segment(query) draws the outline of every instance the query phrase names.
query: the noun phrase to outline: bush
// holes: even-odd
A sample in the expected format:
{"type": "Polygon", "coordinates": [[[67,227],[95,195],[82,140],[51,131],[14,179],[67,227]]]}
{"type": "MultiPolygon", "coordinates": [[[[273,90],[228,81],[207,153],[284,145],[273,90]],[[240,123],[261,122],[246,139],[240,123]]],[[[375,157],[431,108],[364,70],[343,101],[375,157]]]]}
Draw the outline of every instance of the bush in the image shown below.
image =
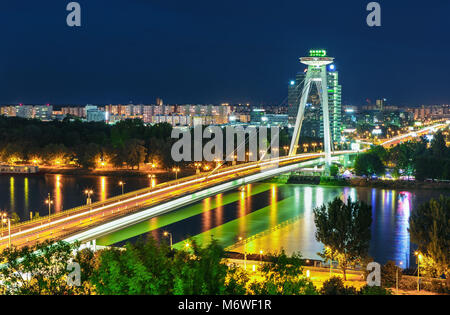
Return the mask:
{"type": "Polygon", "coordinates": [[[320,294],[325,295],[356,295],[357,293],[356,289],[353,287],[344,286],[344,282],[343,282],[342,278],[334,276],[324,282],[322,287],[320,290],[320,294]]]}
{"type": "Polygon", "coordinates": [[[399,284],[402,276],[402,272],[400,268],[395,265],[395,262],[391,261],[388,261],[385,265],[381,267],[381,281],[382,287],[394,287],[396,284],[396,280],[397,272],[398,270],[398,278],[399,284]]]}
{"type": "Polygon", "coordinates": [[[386,289],[382,287],[375,286],[371,287],[367,285],[363,287],[362,287],[358,293],[360,295],[392,295],[392,291],[388,289],[386,289]]]}
{"type": "Polygon", "coordinates": [[[450,293],[450,291],[447,287],[444,281],[436,280],[438,279],[434,279],[430,281],[432,282],[422,282],[421,287],[423,290],[437,293],[442,294],[446,294],[450,293]]]}

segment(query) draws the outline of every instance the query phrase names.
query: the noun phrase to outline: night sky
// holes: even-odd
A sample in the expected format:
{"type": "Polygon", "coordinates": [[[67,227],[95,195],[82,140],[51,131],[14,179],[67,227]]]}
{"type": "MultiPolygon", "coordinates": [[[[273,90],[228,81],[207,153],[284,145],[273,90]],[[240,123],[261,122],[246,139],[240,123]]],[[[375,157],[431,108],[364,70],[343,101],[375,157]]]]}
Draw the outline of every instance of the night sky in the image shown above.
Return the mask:
{"type": "Polygon", "coordinates": [[[166,103],[223,103],[281,104],[287,96],[287,84],[303,67],[298,61],[299,57],[306,55],[311,48],[325,48],[336,60],[336,66],[340,72],[344,104],[363,105],[366,99],[387,98],[390,104],[405,105],[436,104],[450,103],[450,0],[411,1],[403,0],[378,1],[382,9],[382,27],[370,28],[366,23],[368,0],[317,0],[304,1],[262,0],[192,1],[180,0],[80,0],[82,11],[82,28],[71,28],[66,25],[68,0],[0,0],[0,104],[26,103],[79,104],[155,103],[156,97],[162,97],[166,103]]]}

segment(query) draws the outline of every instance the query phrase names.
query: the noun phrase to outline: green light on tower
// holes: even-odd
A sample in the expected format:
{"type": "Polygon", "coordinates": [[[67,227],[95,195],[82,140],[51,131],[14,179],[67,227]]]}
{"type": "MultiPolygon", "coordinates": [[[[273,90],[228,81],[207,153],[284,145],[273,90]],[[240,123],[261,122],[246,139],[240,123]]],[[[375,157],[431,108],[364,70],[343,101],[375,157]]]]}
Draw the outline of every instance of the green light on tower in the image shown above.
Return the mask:
{"type": "Polygon", "coordinates": [[[310,50],[310,57],[326,57],[326,50],[310,50]]]}

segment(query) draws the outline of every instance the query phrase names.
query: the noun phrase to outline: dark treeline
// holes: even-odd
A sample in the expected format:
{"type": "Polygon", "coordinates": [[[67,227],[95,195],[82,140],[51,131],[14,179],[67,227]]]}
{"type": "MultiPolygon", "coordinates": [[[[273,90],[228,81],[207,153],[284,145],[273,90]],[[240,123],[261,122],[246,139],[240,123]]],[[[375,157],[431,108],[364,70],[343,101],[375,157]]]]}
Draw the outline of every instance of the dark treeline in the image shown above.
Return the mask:
{"type": "Polygon", "coordinates": [[[138,168],[140,164],[146,162],[157,163],[161,166],[171,167],[170,151],[172,126],[165,123],[152,126],[145,126],[141,120],[124,120],[112,126],[103,123],[89,122],[82,122],[78,119],[68,117],[62,121],[43,122],[38,120],[25,119],[14,117],[9,118],[0,116],[0,160],[5,163],[31,163],[51,165],[74,165],[86,168],[94,168],[101,162],[117,167],[138,168]]]}
{"type": "Polygon", "coordinates": [[[423,137],[416,141],[411,141],[400,144],[392,148],[388,149],[379,146],[372,149],[368,152],[358,156],[355,162],[355,171],[357,175],[364,175],[368,176],[385,174],[386,167],[392,168],[392,176],[395,178],[402,176],[408,177],[413,176],[418,180],[434,179],[439,180],[450,180],[450,148],[446,146],[446,141],[444,133],[440,132],[434,136],[433,141],[429,142],[423,137]]]}

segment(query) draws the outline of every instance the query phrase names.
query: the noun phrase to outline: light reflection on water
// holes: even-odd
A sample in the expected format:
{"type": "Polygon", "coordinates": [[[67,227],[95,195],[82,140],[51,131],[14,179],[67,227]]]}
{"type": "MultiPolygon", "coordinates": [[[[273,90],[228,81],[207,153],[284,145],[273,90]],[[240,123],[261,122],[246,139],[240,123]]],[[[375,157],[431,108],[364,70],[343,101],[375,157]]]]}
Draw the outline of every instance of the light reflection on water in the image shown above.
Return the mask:
{"type": "MultiPolygon", "coordinates": [[[[56,175],[16,175],[12,176],[6,175],[0,175],[0,211],[16,212],[20,216],[22,220],[28,220],[30,217],[30,212],[39,212],[41,216],[48,215],[48,207],[44,204],[50,192],[53,202],[52,212],[58,212],[82,205],[86,203],[86,197],[83,192],[88,188],[94,191],[93,201],[104,200],[121,193],[121,189],[116,183],[121,179],[107,176],[78,176],[56,175]]],[[[136,190],[141,188],[148,187],[149,183],[146,177],[140,177],[127,179],[126,191],[136,190]]]]}
{"type": "MultiPolygon", "coordinates": [[[[235,191],[217,195],[173,213],[150,220],[109,237],[104,241],[112,244],[125,240],[133,240],[152,231],[152,235],[158,238],[162,230],[170,230],[174,237],[174,243],[183,241],[187,236],[193,236],[202,242],[210,240],[212,235],[226,246],[234,244],[239,236],[256,238],[247,245],[247,250],[257,253],[261,249],[267,252],[285,248],[288,252],[301,251],[305,257],[316,258],[316,253],[322,249],[322,245],[315,241],[315,229],[312,210],[338,196],[345,200],[349,197],[353,200],[362,200],[371,205],[373,214],[372,239],[370,246],[370,255],[382,263],[391,260],[402,262],[404,267],[412,266],[415,260],[410,258],[416,246],[411,245],[408,231],[410,214],[420,204],[432,198],[438,198],[442,192],[429,190],[403,191],[370,188],[330,187],[298,185],[286,185],[261,183],[245,186],[245,191],[235,191]],[[275,229],[270,233],[266,232],[275,229]]],[[[86,202],[85,189],[90,188],[94,190],[93,201],[103,200],[121,193],[121,188],[117,185],[118,179],[111,177],[79,177],[58,175],[48,176],[0,176],[0,210],[15,211],[23,219],[28,219],[31,211],[39,211],[41,215],[47,215],[48,211],[44,203],[49,191],[54,201],[53,211],[60,211],[81,205],[86,202]]],[[[127,179],[126,189],[129,191],[149,186],[148,178],[127,179]]]]}
{"type": "MultiPolygon", "coordinates": [[[[244,247],[248,253],[270,252],[279,251],[282,247],[289,253],[300,251],[304,257],[318,258],[317,253],[324,247],[315,240],[315,228],[313,214],[313,209],[338,197],[345,200],[349,197],[353,200],[362,200],[372,206],[373,219],[372,228],[372,237],[369,253],[375,260],[381,263],[392,260],[404,267],[410,266],[410,257],[413,250],[408,233],[408,219],[413,208],[432,197],[437,198],[441,193],[430,191],[400,192],[392,190],[383,190],[371,188],[332,187],[297,185],[285,185],[261,183],[247,186],[244,192],[236,191],[209,198],[201,202],[179,210],[172,214],[170,219],[164,215],[159,217],[165,224],[155,225],[151,234],[157,238],[165,229],[173,233],[175,246],[181,246],[186,237],[192,237],[200,243],[208,243],[213,236],[225,246],[235,245],[240,236],[250,240],[244,247]],[[210,220],[213,216],[217,220],[210,220]]],[[[131,228],[103,239],[104,245],[122,245],[127,241],[133,242],[149,233],[146,231],[135,231],[131,228]]],[[[236,251],[243,251],[244,245],[230,248],[236,251]]]]}

